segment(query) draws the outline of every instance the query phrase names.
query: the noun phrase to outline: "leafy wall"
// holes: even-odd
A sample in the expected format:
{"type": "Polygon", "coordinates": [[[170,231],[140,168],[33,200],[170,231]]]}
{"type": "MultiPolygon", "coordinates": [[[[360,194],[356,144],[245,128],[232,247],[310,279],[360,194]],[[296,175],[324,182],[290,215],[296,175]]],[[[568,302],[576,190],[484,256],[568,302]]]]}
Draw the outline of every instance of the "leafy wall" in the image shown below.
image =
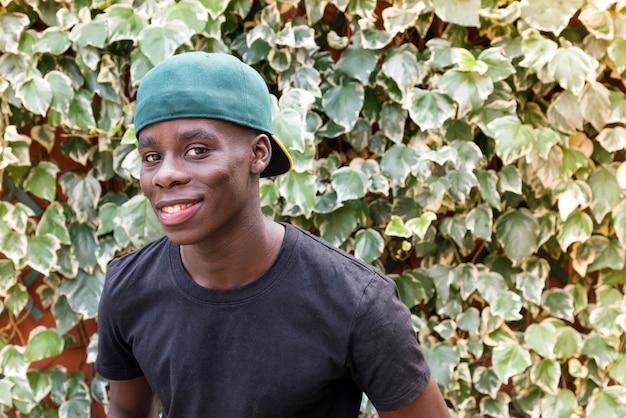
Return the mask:
{"type": "Polygon", "coordinates": [[[262,202],[267,215],[300,225],[385,271],[397,281],[403,301],[413,310],[420,343],[455,417],[626,417],[626,300],[624,296],[626,232],[626,85],[626,0],[417,0],[397,1],[355,0],[251,1],[245,0],[119,1],[0,0],[0,169],[2,177],[0,239],[0,330],[0,415],[80,417],[106,401],[106,380],[86,373],[95,357],[96,337],[92,327],[108,261],[161,234],[136,181],[139,167],[132,122],[135,92],[140,79],[152,66],[174,53],[190,50],[225,51],[238,55],[263,73],[274,94],[275,131],[292,153],[296,167],[289,174],[262,182],[262,202]],[[47,361],[79,346],[84,364],[74,369],[47,361]],[[25,333],[22,325],[28,320],[35,324],[25,333]]]}

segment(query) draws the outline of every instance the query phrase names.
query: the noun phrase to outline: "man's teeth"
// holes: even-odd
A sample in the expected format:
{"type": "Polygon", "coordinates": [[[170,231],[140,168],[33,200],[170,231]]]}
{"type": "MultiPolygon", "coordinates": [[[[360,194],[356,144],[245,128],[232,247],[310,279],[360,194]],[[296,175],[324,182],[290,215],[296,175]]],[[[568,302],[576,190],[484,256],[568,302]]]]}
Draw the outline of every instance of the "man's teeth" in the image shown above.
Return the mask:
{"type": "Polygon", "coordinates": [[[175,204],[177,205],[170,206],[166,206],[161,209],[162,211],[167,213],[170,214],[178,212],[182,210],[191,206],[193,205],[191,204],[175,204]]]}

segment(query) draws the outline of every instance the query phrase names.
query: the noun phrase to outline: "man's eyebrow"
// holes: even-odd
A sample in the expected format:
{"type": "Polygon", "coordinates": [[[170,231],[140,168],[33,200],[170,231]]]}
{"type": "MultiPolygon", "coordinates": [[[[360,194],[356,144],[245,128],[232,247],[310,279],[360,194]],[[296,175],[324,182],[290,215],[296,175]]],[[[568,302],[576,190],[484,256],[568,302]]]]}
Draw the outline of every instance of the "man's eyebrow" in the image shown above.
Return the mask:
{"type": "MultiPolygon", "coordinates": [[[[186,142],[194,140],[217,140],[217,135],[212,132],[202,128],[196,129],[184,130],[175,134],[175,140],[182,142],[186,142]]],[[[142,136],[138,138],[138,148],[154,146],[158,143],[152,136],[148,135],[149,136],[142,136]]]]}
{"type": "Polygon", "coordinates": [[[203,140],[217,140],[217,135],[212,132],[202,128],[198,128],[196,129],[192,129],[179,132],[176,136],[176,139],[180,141],[189,141],[198,139],[203,140]]]}
{"type": "Polygon", "coordinates": [[[139,149],[155,145],[156,142],[153,137],[149,136],[142,136],[138,138],[138,147],[139,149]]]}

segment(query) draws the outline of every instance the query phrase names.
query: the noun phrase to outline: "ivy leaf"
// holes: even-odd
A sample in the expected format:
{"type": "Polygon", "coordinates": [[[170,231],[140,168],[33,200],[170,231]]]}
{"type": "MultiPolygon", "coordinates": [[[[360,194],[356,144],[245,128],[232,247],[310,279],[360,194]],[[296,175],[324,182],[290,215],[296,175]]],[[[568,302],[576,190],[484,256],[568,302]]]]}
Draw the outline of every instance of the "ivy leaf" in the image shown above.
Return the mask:
{"type": "Polygon", "coordinates": [[[78,45],[82,47],[86,47],[89,46],[97,48],[103,48],[106,42],[107,34],[107,29],[105,19],[95,19],[87,22],[80,23],[73,27],[69,34],[69,38],[78,45]]]}
{"type": "Polygon", "coordinates": [[[29,239],[27,253],[25,261],[30,267],[46,276],[48,276],[51,270],[56,269],[58,260],[56,251],[60,248],[61,244],[57,237],[49,233],[33,237],[29,239]]]}
{"type": "Polygon", "coordinates": [[[96,127],[96,122],[94,117],[92,105],[93,101],[93,95],[89,92],[85,90],[80,90],[75,93],[70,103],[69,112],[64,115],[64,123],[75,129],[84,130],[89,130],[96,127]]]}
{"type": "Polygon", "coordinates": [[[71,398],[73,399],[66,400],[61,404],[58,410],[59,418],[76,418],[84,416],[85,412],[83,411],[88,411],[90,407],[90,400],[82,398],[71,398]]]}
{"type": "Polygon", "coordinates": [[[410,219],[406,223],[406,228],[413,234],[417,236],[421,239],[424,239],[427,231],[433,221],[437,219],[437,215],[432,212],[425,212],[419,217],[410,219]]]}
{"type": "Polygon", "coordinates": [[[525,30],[522,34],[522,42],[521,46],[524,58],[519,64],[522,67],[539,69],[549,62],[550,62],[558,48],[558,44],[554,41],[545,37],[537,30],[531,28],[525,30]]]}
{"type": "Polygon", "coordinates": [[[542,294],[542,298],[541,305],[549,311],[552,316],[569,321],[573,321],[574,313],[574,301],[572,295],[562,289],[549,289],[542,294]]]}
{"type": "Polygon", "coordinates": [[[471,307],[459,314],[456,318],[457,323],[459,328],[473,334],[477,334],[479,332],[480,320],[480,314],[478,309],[471,307]]]}
{"type": "Polygon", "coordinates": [[[288,202],[299,207],[305,215],[309,215],[312,211],[316,204],[315,193],[315,185],[316,177],[309,173],[299,173],[295,171],[291,171],[276,179],[281,196],[285,196],[288,202]]]}
{"type": "Polygon", "coordinates": [[[95,232],[88,224],[75,222],[70,226],[69,231],[73,246],[75,250],[76,256],[80,264],[81,268],[90,273],[92,273],[97,263],[97,240],[95,232]]]}
{"type": "Polygon", "coordinates": [[[516,288],[521,290],[523,296],[525,300],[533,303],[539,305],[541,301],[541,295],[545,285],[545,279],[542,278],[532,273],[528,272],[520,272],[516,277],[516,288]]]}
{"type": "Polygon", "coordinates": [[[482,367],[484,366],[478,366],[474,372],[472,377],[472,381],[476,390],[480,393],[488,395],[493,398],[496,397],[501,386],[501,382],[496,374],[493,369],[482,367]]]}
{"type": "Polygon", "coordinates": [[[68,33],[57,27],[49,27],[42,32],[40,37],[33,46],[33,53],[49,53],[53,55],[62,55],[71,45],[68,33]]]}
{"type": "Polygon", "coordinates": [[[606,369],[611,363],[617,359],[618,355],[614,348],[609,345],[601,336],[592,331],[592,332],[585,337],[581,351],[582,354],[593,358],[601,369],[606,369]]]}
{"type": "Polygon", "coordinates": [[[376,66],[378,60],[378,56],[375,52],[359,47],[350,47],[343,52],[336,66],[336,70],[345,74],[351,79],[355,79],[363,83],[367,83],[373,70],[376,66]]]}
{"type": "Polygon", "coordinates": [[[556,358],[563,360],[573,357],[578,354],[582,345],[582,340],[579,333],[574,329],[568,326],[557,329],[557,340],[554,351],[556,358]]]}
{"type": "Polygon", "coordinates": [[[78,324],[81,319],[80,315],[73,310],[69,304],[65,295],[60,295],[56,300],[54,304],[52,305],[51,310],[54,316],[57,327],[58,333],[65,333],[78,324]]]}
{"type": "Polygon", "coordinates": [[[453,23],[462,26],[469,26],[478,27],[480,22],[479,19],[479,14],[481,6],[480,0],[438,0],[434,5],[435,13],[445,22],[453,23]]]}
{"type": "Polygon", "coordinates": [[[400,217],[396,215],[392,215],[390,221],[388,222],[384,233],[388,236],[393,236],[405,238],[410,238],[412,235],[412,231],[405,225],[403,221],[400,217]]]}
{"type": "Polygon", "coordinates": [[[495,120],[488,124],[488,129],[493,132],[493,137],[496,143],[496,152],[505,165],[509,164],[521,158],[526,157],[533,148],[536,139],[535,134],[530,126],[523,124],[517,117],[511,116],[506,116],[495,120]]]}
{"type": "Polygon", "coordinates": [[[500,195],[497,189],[498,177],[494,170],[490,170],[486,171],[482,170],[475,170],[475,174],[477,179],[481,196],[490,206],[496,209],[501,209],[501,200],[500,195]]]}
{"type": "Polygon", "coordinates": [[[447,343],[438,343],[432,348],[422,346],[421,349],[424,355],[427,364],[430,366],[432,375],[434,376],[437,382],[445,387],[450,384],[451,385],[453,373],[459,361],[459,354],[447,343]]]}
{"type": "Polygon", "coordinates": [[[556,52],[554,57],[547,65],[547,71],[554,80],[558,82],[561,87],[575,95],[579,95],[585,85],[586,80],[595,78],[595,68],[599,65],[593,58],[578,47],[572,46],[573,47],[559,48],[556,52]]]}
{"type": "Polygon", "coordinates": [[[37,361],[46,358],[57,356],[63,351],[64,345],[63,339],[55,329],[39,326],[32,330],[24,353],[24,359],[28,361],[37,361]]]}
{"type": "Polygon", "coordinates": [[[389,49],[382,65],[382,69],[383,73],[393,80],[396,84],[403,92],[417,84],[424,78],[425,72],[422,66],[418,62],[416,56],[416,51],[412,48],[408,46],[411,44],[406,44],[402,47],[396,47],[389,49]]]}
{"type": "Polygon", "coordinates": [[[121,227],[128,236],[135,247],[139,247],[163,235],[163,231],[161,226],[148,199],[143,195],[137,195],[126,202],[119,207],[116,215],[115,222],[119,227],[121,227]]]}
{"type": "Polygon", "coordinates": [[[134,8],[130,5],[114,4],[106,9],[106,20],[109,37],[109,42],[113,42],[125,40],[137,41],[139,33],[147,26],[147,22],[140,14],[136,13],[134,8]]]}
{"type": "Polygon", "coordinates": [[[69,204],[74,211],[79,222],[88,222],[95,217],[95,210],[102,190],[99,182],[93,177],[89,175],[83,177],[71,172],[67,172],[60,176],[59,180],[63,193],[67,196],[69,204]]]}
{"type": "Polygon", "coordinates": [[[395,280],[401,300],[410,309],[418,305],[423,302],[428,302],[433,296],[435,291],[433,283],[429,276],[418,270],[404,271],[400,276],[398,276],[395,280]]]}
{"type": "Polygon", "coordinates": [[[406,179],[411,172],[411,168],[416,165],[420,158],[416,150],[403,144],[394,144],[383,156],[381,162],[381,168],[384,174],[392,180],[397,185],[403,186],[406,180],[406,179]]]}
{"type": "Polygon", "coordinates": [[[609,90],[601,83],[594,81],[590,81],[585,84],[580,101],[580,109],[583,116],[587,121],[591,123],[594,128],[599,131],[606,125],[610,114],[610,109],[611,103],[609,97],[609,90]]]}
{"type": "Polygon", "coordinates": [[[65,226],[66,220],[61,204],[57,202],[52,202],[46,209],[42,216],[40,221],[37,226],[36,233],[38,236],[46,234],[52,234],[60,242],[67,245],[71,243],[67,227],[65,226]]]}
{"type": "Polygon", "coordinates": [[[357,214],[354,208],[349,205],[346,205],[331,213],[323,215],[318,215],[318,220],[317,224],[319,227],[321,235],[324,239],[336,246],[341,246],[352,234],[357,226],[357,214]]]}
{"type": "Polygon", "coordinates": [[[488,48],[480,53],[478,60],[487,64],[488,68],[487,71],[487,75],[495,82],[501,81],[507,78],[511,75],[515,73],[515,69],[507,59],[500,48],[488,48]]]}
{"type": "Polygon", "coordinates": [[[305,134],[304,123],[299,113],[293,109],[284,109],[274,116],[272,123],[274,133],[288,150],[297,151],[301,153],[305,152],[305,134]]]}
{"type": "Polygon", "coordinates": [[[30,21],[27,15],[21,13],[7,12],[0,14],[0,51],[17,54],[18,52],[19,39],[23,32],[30,23],[30,21]]]}
{"type": "Polygon", "coordinates": [[[617,179],[615,170],[610,167],[598,167],[595,172],[586,180],[592,193],[591,210],[597,223],[601,223],[605,216],[611,212],[612,208],[616,207],[620,201],[621,188],[617,179]]]}
{"type": "Polygon", "coordinates": [[[612,365],[609,371],[609,375],[619,383],[623,386],[626,386],[626,354],[621,354],[618,358],[612,365]]]}
{"type": "Polygon", "coordinates": [[[358,118],[359,113],[363,106],[365,95],[363,85],[356,82],[348,82],[341,85],[332,87],[326,91],[323,97],[322,102],[323,107],[328,116],[336,123],[347,131],[352,130],[358,118]]]}
{"type": "Polygon", "coordinates": [[[561,371],[560,364],[554,360],[548,359],[544,359],[538,363],[533,365],[530,370],[530,380],[546,393],[554,395],[558,394],[558,387],[561,376],[561,371]]]}
{"type": "Polygon", "coordinates": [[[494,347],[492,354],[493,370],[501,381],[506,383],[510,377],[520,374],[523,372],[532,364],[530,354],[518,344],[514,342],[508,342],[501,345],[494,347]]]}
{"type": "Polygon", "coordinates": [[[575,395],[569,389],[559,389],[556,394],[557,395],[545,394],[542,398],[541,403],[542,417],[547,418],[558,418],[574,416],[578,406],[578,402],[575,395]]]}
{"type": "Polygon", "coordinates": [[[355,237],[355,244],[354,255],[360,259],[367,263],[371,263],[379,257],[381,256],[384,249],[384,240],[381,234],[372,228],[358,231],[355,237]]]}
{"type": "Polygon", "coordinates": [[[331,183],[334,189],[337,193],[337,197],[340,202],[362,198],[367,193],[368,178],[363,172],[347,167],[341,167],[332,174],[331,179],[331,183]]]}
{"type": "Polygon", "coordinates": [[[139,33],[138,40],[140,50],[149,60],[154,66],[167,58],[173,55],[177,48],[188,41],[194,33],[182,22],[175,20],[161,25],[150,25],[146,27],[139,33]]]}
{"type": "Polygon", "coordinates": [[[596,139],[601,145],[605,149],[610,152],[616,152],[622,150],[626,147],[626,129],[620,126],[615,126],[617,127],[607,128],[602,130],[598,135],[596,139]]]}
{"type": "Polygon", "coordinates": [[[59,288],[59,294],[66,296],[70,305],[75,312],[82,314],[84,319],[93,318],[97,315],[98,304],[104,284],[104,273],[97,268],[92,275],[80,269],[75,279],[67,279],[62,282],[59,288]]]}
{"type": "Polygon", "coordinates": [[[620,418],[626,416],[626,388],[622,386],[610,386],[594,392],[587,406],[585,417],[588,418],[620,418]]]}
{"type": "Polygon", "coordinates": [[[620,73],[626,70],[626,40],[620,37],[615,37],[617,38],[611,40],[607,52],[610,58],[612,59],[620,73]]]}
{"type": "Polygon", "coordinates": [[[502,244],[505,254],[517,265],[537,250],[539,227],[539,223],[529,210],[525,208],[513,209],[508,211],[498,218],[494,226],[497,239],[502,244]]]}
{"type": "Polygon", "coordinates": [[[521,3],[521,16],[530,26],[541,31],[553,32],[557,36],[566,27],[572,17],[583,6],[583,0],[568,0],[567,2],[556,0],[527,0],[521,3]]]}
{"type": "Polygon", "coordinates": [[[554,195],[557,197],[560,216],[562,220],[566,220],[576,209],[584,209],[588,207],[591,201],[592,195],[592,190],[587,183],[579,180],[576,180],[559,184],[554,190],[554,195]]]}
{"type": "Polygon", "coordinates": [[[64,73],[57,71],[51,71],[46,74],[44,78],[50,85],[52,96],[50,104],[50,108],[55,110],[63,114],[68,113],[70,108],[71,103],[74,96],[74,92],[71,79],[64,73]]]}
{"type": "Polygon", "coordinates": [[[386,31],[392,34],[403,33],[407,28],[412,27],[425,7],[424,3],[418,3],[411,7],[404,5],[400,7],[391,6],[384,9],[382,15],[384,23],[384,27],[386,31]]]}
{"type": "Polygon", "coordinates": [[[466,221],[466,227],[475,237],[480,238],[488,242],[491,241],[493,225],[493,213],[487,204],[480,204],[472,209],[468,214],[466,221]]]}
{"type": "Polygon", "coordinates": [[[549,321],[542,321],[544,322],[531,324],[524,334],[524,343],[544,358],[550,359],[554,358],[554,351],[557,341],[557,335],[555,327],[549,321]]]}
{"type": "Polygon", "coordinates": [[[475,72],[465,72],[454,70],[450,70],[443,74],[438,81],[438,86],[440,90],[455,100],[459,106],[457,118],[463,116],[473,110],[477,110],[482,106],[489,95],[493,92],[494,88],[493,82],[488,76],[479,74],[475,72]]]}
{"type": "Polygon", "coordinates": [[[411,120],[423,130],[442,127],[446,121],[454,117],[456,110],[453,100],[447,95],[435,90],[425,90],[415,87],[408,91],[406,102],[404,108],[408,110],[411,120]]]}
{"type": "Polygon", "coordinates": [[[503,294],[499,295],[495,305],[492,306],[492,310],[493,314],[503,317],[507,321],[517,321],[523,318],[520,312],[522,308],[522,301],[519,295],[510,291],[505,291],[503,294]]]}
{"type": "Polygon", "coordinates": [[[53,161],[42,161],[38,164],[37,164],[29,174],[24,183],[24,188],[36,196],[47,200],[51,202],[55,200],[56,196],[56,176],[60,169],[53,161]]]}
{"type": "Polygon", "coordinates": [[[9,260],[0,260],[0,292],[5,292],[12,286],[17,283],[17,278],[16,271],[14,263],[9,260]]]}
{"type": "Polygon", "coordinates": [[[575,210],[563,223],[557,236],[557,239],[563,251],[567,251],[570,245],[576,242],[584,242],[590,238],[593,230],[593,221],[589,215],[579,210],[575,210]]]}
{"type": "Polygon", "coordinates": [[[207,11],[205,7],[200,2],[192,0],[183,0],[179,2],[168,4],[158,15],[153,18],[151,25],[167,24],[168,22],[179,21],[192,30],[195,34],[202,32],[208,20],[207,11]]]}
{"type": "Polygon", "coordinates": [[[578,102],[577,96],[568,91],[563,91],[550,103],[547,114],[548,120],[553,127],[567,133],[573,133],[578,130],[582,130],[583,122],[584,120],[578,102]]]}
{"type": "Polygon", "coordinates": [[[49,82],[43,78],[38,76],[33,76],[20,83],[16,89],[15,94],[22,102],[23,106],[31,112],[40,115],[45,116],[48,109],[52,101],[52,90],[49,82]]]}
{"type": "Polygon", "coordinates": [[[0,247],[1,252],[8,258],[17,266],[21,266],[20,261],[27,253],[27,239],[25,235],[11,231],[2,237],[1,236],[0,242],[1,246],[0,247]]]}

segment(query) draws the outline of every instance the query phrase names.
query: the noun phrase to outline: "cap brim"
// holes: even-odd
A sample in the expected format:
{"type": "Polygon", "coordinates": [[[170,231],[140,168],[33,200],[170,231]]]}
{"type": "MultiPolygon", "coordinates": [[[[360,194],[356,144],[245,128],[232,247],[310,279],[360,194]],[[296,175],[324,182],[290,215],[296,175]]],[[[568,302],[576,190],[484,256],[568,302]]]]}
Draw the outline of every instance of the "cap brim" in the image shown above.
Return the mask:
{"type": "Polygon", "coordinates": [[[271,134],[270,136],[272,147],[272,156],[269,164],[261,174],[261,177],[270,177],[286,173],[291,169],[293,164],[292,159],[287,150],[277,137],[271,134]]]}

